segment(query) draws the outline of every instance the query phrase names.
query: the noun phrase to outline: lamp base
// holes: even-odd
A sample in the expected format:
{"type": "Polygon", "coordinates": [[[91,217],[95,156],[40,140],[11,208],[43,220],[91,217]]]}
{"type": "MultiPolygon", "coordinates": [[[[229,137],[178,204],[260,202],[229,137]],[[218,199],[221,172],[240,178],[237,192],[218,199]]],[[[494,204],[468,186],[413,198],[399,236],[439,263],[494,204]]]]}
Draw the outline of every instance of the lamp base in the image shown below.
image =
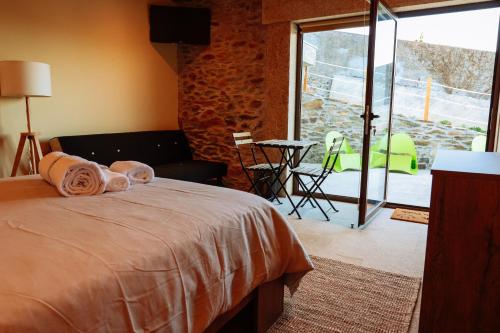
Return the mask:
{"type": "Polygon", "coordinates": [[[27,140],[29,142],[30,152],[30,162],[32,169],[35,174],[39,173],[38,165],[42,157],[43,157],[41,147],[38,136],[39,136],[39,133],[31,132],[24,132],[20,134],[20,139],[16,154],[12,171],[11,177],[15,177],[20,164],[25,145],[27,140]]]}

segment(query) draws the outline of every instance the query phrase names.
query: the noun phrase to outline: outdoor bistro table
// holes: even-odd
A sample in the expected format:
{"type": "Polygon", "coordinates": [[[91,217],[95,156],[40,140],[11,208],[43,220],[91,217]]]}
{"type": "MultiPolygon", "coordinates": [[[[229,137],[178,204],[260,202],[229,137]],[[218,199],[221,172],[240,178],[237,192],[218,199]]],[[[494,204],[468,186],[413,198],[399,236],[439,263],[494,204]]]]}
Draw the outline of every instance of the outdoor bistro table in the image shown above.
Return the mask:
{"type": "Polygon", "coordinates": [[[276,193],[279,193],[282,189],[300,219],[301,217],[292,200],[286,188],[286,184],[292,176],[292,172],[288,174],[284,181],[281,180],[281,175],[286,171],[287,167],[291,169],[298,167],[311,148],[319,143],[315,142],[295,140],[283,140],[274,139],[256,142],[255,145],[258,146],[265,158],[267,163],[271,166],[271,170],[275,177],[271,184],[271,188],[277,180],[280,186],[280,187],[276,193]],[[274,169],[271,161],[264,148],[273,148],[279,151],[281,155],[278,169],[274,169]],[[300,157],[300,150],[305,149],[304,153],[300,157]]]}

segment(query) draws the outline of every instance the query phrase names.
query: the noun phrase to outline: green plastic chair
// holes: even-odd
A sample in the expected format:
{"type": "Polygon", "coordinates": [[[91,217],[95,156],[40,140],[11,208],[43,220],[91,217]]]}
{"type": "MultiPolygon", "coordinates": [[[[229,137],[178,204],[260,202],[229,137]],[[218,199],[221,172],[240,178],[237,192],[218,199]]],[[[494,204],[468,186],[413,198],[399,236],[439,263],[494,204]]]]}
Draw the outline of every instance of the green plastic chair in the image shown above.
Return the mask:
{"type": "Polygon", "coordinates": [[[486,143],[487,139],[485,135],[479,135],[475,137],[474,138],[471,145],[471,150],[474,152],[485,152],[486,150],[486,143]]]}
{"type": "MultiPolygon", "coordinates": [[[[389,171],[408,173],[414,175],[418,173],[417,151],[414,143],[410,136],[405,133],[398,133],[391,136],[391,149],[389,161],[389,171]]],[[[385,167],[387,155],[385,149],[386,151],[388,135],[387,134],[374,145],[370,148],[370,167],[372,168],[385,167]]]]}
{"type": "Polygon", "coordinates": [[[387,156],[386,152],[387,146],[388,135],[386,133],[383,137],[378,140],[375,144],[370,147],[370,158],[369,167],[372,168],[385,168],[386,164],[387,156]]]}
{"type": "MultiPolygon", "coordinates": [[[[361,157],[359,153],[355,153],[349,143],[347,139],[340,133],[336,131],[331,131],[326,134],[325,140],[325,153],[322,164],[324,168],[328,158],[328,153],[331,146],[334,138],[340,138],[344,137],[344,140],[340,148],[340,152],[336,162],[335,161],[334,170],[336,172],[341,172],[347,170],[361,170],[361,157]]],[[[326,167],[331,167],[332,162],[333,164],[333,159],[330,159],[329,165],[326,167]]]]}

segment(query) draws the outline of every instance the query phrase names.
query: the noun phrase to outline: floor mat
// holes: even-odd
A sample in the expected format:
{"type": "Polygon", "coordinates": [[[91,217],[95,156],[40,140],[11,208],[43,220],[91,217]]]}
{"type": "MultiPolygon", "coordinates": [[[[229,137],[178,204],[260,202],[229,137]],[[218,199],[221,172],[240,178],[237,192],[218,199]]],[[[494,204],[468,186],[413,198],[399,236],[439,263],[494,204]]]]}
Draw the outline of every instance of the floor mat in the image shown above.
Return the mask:
{"type": "Polygon", "coordinates": [[[395,220],[411,222],[424,224],[428,224],[429,218],[429,212],[428,212],[406,209],[396,208],[398,209],[395,209],[391,217],[391,219],[395,220]]]}
{"type": "Polygon", "coordinates": [[[285,296],[285,310],[283,315],[271,328],[267,333],[285,333],[290,332],[299,333],[340,332],[363,332],[408,332],[421,283],[421,279],[348,264],[335,260],[311,256],[315,266],[315,270],[307,274],[303,279],[298,290],[293,297],[285,296]]]}

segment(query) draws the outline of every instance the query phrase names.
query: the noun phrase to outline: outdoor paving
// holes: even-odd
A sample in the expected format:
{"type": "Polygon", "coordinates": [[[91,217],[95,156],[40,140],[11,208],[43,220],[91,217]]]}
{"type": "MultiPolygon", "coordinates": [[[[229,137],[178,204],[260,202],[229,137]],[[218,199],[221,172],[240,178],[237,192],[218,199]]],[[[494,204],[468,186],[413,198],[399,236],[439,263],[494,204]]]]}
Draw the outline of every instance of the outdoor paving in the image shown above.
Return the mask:
{"type": "MultiPolygon", "coordinates": [[[[429,170],[419,170],[418,175],[411,175],[399,173],[390,173],[388,181],[388,202],[425,207],[430,207],[430,197],[432,181],[432,177],[429,170]]],[[[325,193],[330,194],[353,197],[359,197],[360,181],[360,171],[345,171],[340,173],[334,173],[327,178],[321,187],[325,193]]],[[[369,177],[368,198],[370,199],[379,200],[383,199],[384,169],[370,169],[369,177]]]]}

